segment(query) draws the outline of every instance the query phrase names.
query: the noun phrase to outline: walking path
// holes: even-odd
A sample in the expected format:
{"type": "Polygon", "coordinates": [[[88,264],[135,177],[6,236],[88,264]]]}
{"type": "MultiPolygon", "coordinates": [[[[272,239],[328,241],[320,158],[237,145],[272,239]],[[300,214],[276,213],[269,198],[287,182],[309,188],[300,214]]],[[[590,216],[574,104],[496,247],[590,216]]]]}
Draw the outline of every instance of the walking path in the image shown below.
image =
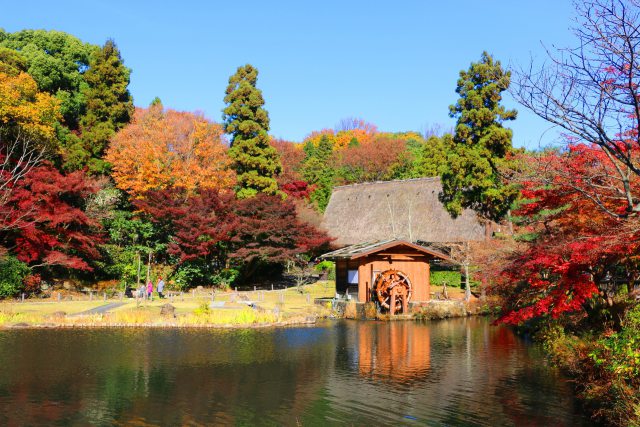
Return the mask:
{"type": "Polygon", "coordinates": [[[110,303],[97,307],[78,313],[74,314],[73,316],[87,315],[96,314],[103,314],[107,312],[108,311],[121,306],[125,304],[126,303],[120,302],[112,302],[114,303],[110,303]]]}

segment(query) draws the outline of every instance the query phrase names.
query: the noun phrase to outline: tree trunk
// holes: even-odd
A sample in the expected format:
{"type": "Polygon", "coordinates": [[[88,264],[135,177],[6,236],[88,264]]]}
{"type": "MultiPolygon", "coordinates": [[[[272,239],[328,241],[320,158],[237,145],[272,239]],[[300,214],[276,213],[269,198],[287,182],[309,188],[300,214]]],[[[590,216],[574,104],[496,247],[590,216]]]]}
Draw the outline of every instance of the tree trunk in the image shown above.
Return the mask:
{"type": "Polygon", "coordinates": [[[138,289],[140,285],[141,264],[141,259],[140,252],[137,252],[138,263],[137,274],[137,284],[136,289],[138,289]]]}
{"type": "Polygon", "coordinates": [[[482,273],[481,280],[481,294],[480,299],[483,301],[487,300],[486,299],[487,277],[483,274],[482,273]]]}
{"type": "Polygon", "coordinates": [[[465,301],[469,303],[471,295],[470,287],[469,268],[469,264],[465,262],[464,266],[465,282],[465,301]]]}

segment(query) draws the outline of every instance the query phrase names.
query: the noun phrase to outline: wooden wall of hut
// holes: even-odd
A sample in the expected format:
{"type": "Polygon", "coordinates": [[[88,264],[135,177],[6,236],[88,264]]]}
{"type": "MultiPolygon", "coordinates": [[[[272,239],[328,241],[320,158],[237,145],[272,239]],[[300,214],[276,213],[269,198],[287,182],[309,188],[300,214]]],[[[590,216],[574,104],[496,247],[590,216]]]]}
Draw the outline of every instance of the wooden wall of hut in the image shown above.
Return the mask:
{"type": "Polygon", "coordinates": [[[350,294],[355,294],[355,286],[348,283],[348,270],[358,270],[357,297],[358,302],[373,301],[373,285],[378,274],[391,269],[398,270],[404,273],[411,280],[412,290],[411,301],[426,301],[430,299],[430,262],[434,258],[410,248],[395,248],[352,260],[340,259],[336,261],[336,291],[343,295],[349,287],[350,294]]]}

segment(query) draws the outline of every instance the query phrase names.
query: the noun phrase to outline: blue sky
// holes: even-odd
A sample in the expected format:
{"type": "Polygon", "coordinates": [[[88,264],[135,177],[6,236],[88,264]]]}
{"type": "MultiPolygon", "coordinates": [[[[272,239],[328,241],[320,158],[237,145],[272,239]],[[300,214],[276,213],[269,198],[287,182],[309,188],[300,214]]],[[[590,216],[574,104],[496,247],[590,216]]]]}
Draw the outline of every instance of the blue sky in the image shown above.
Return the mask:
{"type": "MultiPolygon", "coordinates": [[[[71,33],[84,41],[101,45],[108,37],[116,40],[127,66],[133,70],[130,88],[137,106],[146,106],[157,95],[165,106],[181,110],[200,111],[213,120],[220,122],[224,91],[229,77],[240,64],[251,63],[260,70],[258,86],[263,90],[274,136],[299,142],[311,131],[333,126],[344,117],[360,117],[387,131],[423,130],[435,124],[451,128],[455,120],[448,117],[448,106],[456,101],[455,87],[459,71],[480,58],[482,51],[487,50],[505,65],[527,65],[532,57],[540,61],[546,58],[541,42],[550,47],[572,45],[570,28],[573,11],[570,1],[459,0],[455,2],[411,1],[398,0],[370,1],[201,1],[162,2],[156,1],[49,1],[31,0],[27,2],[10,1],[3,4],[0,26],[8,32],[28,28],[55,29],[71,33]]],[[[550,143],[557,133],[545,122],[519,107],[519,118],[509,126],[514,130],[514,145],[532,148],[550,143]]],[[[507,95],[505,105],[518,108],[515,102],[507,95]]]]}

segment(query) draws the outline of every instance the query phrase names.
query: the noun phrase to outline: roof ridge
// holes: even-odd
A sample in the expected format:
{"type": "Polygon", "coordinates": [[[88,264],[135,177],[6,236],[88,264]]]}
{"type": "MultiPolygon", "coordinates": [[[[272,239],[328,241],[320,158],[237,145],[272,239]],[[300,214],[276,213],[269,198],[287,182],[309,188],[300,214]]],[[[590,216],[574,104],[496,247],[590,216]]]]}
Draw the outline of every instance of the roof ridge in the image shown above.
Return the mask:
{"type": "Polygon", "coordinates": [[[434,177],[425,177],[404,179],[400,179],[384,181],[374,181],[359,183],[348,184],[339,186],[335,186],[333,189],[334,191],[338,189],[353,187],[362,186],[382,184],[393,183],[415,182],[420,181],[436,181],[441,179],[438,175],[434,177]]]}

